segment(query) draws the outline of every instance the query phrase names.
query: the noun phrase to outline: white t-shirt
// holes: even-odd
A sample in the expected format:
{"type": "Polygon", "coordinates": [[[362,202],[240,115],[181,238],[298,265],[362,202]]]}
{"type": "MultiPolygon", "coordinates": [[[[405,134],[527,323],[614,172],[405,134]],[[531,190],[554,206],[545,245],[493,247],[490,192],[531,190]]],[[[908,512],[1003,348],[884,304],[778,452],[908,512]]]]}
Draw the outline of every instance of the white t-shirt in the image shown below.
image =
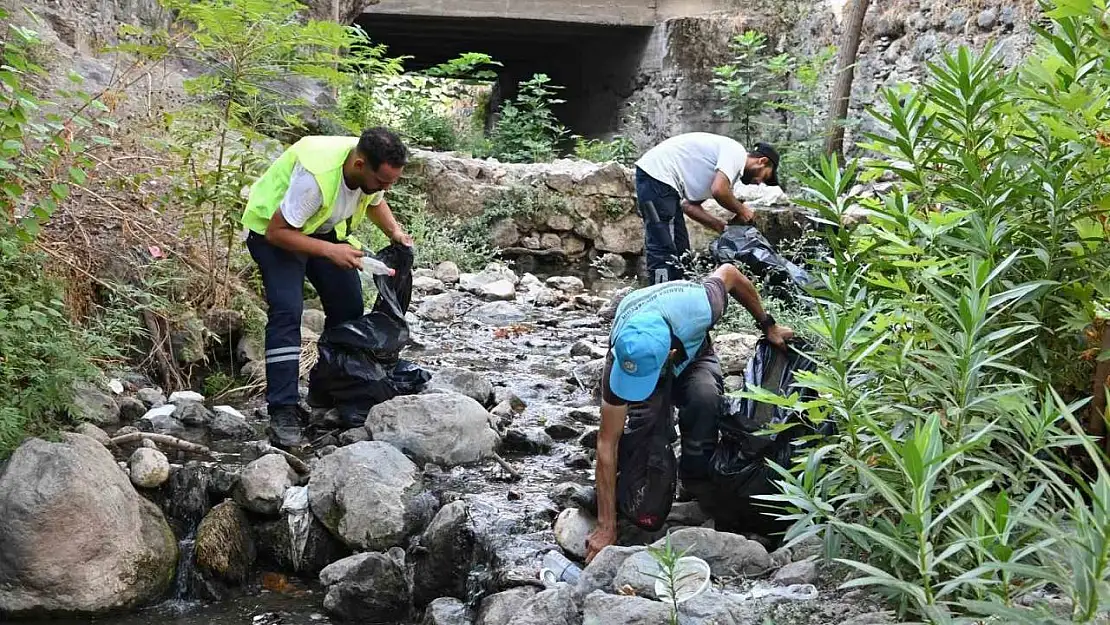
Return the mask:
{"type": "MultiPolygon", "coordinates": [[[[281,212],[286,222],[295,228],[302,228],[309,219],[319,210],[323,203],[320,188],[313,175],[297,163],[292,172],[288,189],[280,205],[281,212]]],[[[360,188],[350,189],[345,183],[341,183],[331,217],[315,232],[320,233],[330,233],[337,224],[353,215],[364,195],[360,188]]],[[[378,192],[371,196],[370,205],[375,206],[381,203],[384,193],[378,192]]]]}
{"type": "Polygon", "coordinates": [[[636,166],[652,177],[672,187],[685,199],[691,202],[700,202],[712,197],[711,185],[717,171],[724,173],[730,181],[730,186],[735,184],[744,170],[748,153],[742,145],[730,138],[709,133],[695,132],[675,136],[667,139],[649,150],[636,162],[636,166]]]}

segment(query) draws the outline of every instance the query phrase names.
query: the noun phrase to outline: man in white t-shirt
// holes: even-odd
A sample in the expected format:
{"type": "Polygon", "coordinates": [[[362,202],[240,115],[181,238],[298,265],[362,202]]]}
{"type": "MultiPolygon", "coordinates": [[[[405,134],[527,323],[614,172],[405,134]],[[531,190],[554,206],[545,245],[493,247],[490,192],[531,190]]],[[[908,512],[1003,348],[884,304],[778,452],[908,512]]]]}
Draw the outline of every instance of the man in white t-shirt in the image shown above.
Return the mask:
{"type": "Polygon", "coordinates": [[[779,153],[767,143],[757,143],[750,153],[739,142],[727,137],[708,133],[694,132],[671,137],[646,152],[636,163],[636,189],[638,206],[645,223],[645,250],[650,284],[680,279],[684,276],[678,258],[691,248],[683,214],[718,232],[723,232],[727,224],[704,210],[700,205],[711,196],[720,205],[737,216],[733,219],[743,223],[751,223],[755,213],[734,195],[733,188],[738,181],[748,184],[763,183],[779,187],[777,172],[779,153]]]}
{"type": "Polygon", "coordinates": [[[305,277],[315,286],[325,313],[325,329],[362,316],[364,307],[359,274],[364,253],[353,232],[364,219],[373,223],[394,242],[412,246],[412,239],[396,221],[383,195],[400,178],[409,154],[398,135],[384,128],[371,128],[358,137],[311,136],[300,139],[280,156],[252,187],[242,222],[248,228],[247,247],[260,269],[268,307],[265,348],[269,436],[274,445],[287,449],[305,446],[302,430],[308,415],[299,404],[298,381],[301,341],[300,331],[305,277]]]}

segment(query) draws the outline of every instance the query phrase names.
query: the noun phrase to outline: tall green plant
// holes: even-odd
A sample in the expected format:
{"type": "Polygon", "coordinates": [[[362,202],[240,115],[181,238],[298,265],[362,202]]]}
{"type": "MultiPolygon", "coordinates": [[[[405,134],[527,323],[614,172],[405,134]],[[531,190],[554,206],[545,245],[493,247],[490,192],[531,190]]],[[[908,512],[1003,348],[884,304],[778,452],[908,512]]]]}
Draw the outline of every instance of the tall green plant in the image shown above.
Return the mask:
{"type": "Polygon", "coordinates": [[[509,162],[543,162],[552,160],[558,155],[559,145],[569,131],[558,121],[551,108],[565,101],[554,97],[561,86],[551,84],[551,79],[545,74],[536,74],[531,78],[520,83],[517,98],[503,106],[496,124],[490,135],[490,156],[509,162]]]}

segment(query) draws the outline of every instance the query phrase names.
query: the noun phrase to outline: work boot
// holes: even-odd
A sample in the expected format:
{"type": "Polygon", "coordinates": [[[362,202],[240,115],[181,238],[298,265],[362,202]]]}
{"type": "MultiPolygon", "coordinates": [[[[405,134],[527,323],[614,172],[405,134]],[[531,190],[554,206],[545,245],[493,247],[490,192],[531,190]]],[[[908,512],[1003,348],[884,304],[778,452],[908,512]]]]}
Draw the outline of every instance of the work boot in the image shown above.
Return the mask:
{"type": "Polygon", "coordinates": [[[276,447],[289,451],[294,451],[307,447],[308,443],[303,434],[303,426],[307,418],[307,413],[298,405],[286,405],[272,408],[269,412],[269,424],[266,432],[271,443],[276,447]]]}

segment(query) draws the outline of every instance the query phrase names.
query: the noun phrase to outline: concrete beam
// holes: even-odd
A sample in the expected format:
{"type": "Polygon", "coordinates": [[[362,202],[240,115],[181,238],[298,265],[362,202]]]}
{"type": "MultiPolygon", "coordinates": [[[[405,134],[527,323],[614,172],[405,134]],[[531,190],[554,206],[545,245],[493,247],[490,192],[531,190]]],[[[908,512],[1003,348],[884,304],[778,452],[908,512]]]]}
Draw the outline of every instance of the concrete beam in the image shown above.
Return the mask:
{"type": "Polygon", "coordinates": [[[658,0],[383,0],[378,4],[366,8],[364,15],[371,17],[375,15],[410,16],[432,16],[444,18],[489,18],[539,20],[604,25],[651,26],[656,23],[656,5],[658,0]]]}

